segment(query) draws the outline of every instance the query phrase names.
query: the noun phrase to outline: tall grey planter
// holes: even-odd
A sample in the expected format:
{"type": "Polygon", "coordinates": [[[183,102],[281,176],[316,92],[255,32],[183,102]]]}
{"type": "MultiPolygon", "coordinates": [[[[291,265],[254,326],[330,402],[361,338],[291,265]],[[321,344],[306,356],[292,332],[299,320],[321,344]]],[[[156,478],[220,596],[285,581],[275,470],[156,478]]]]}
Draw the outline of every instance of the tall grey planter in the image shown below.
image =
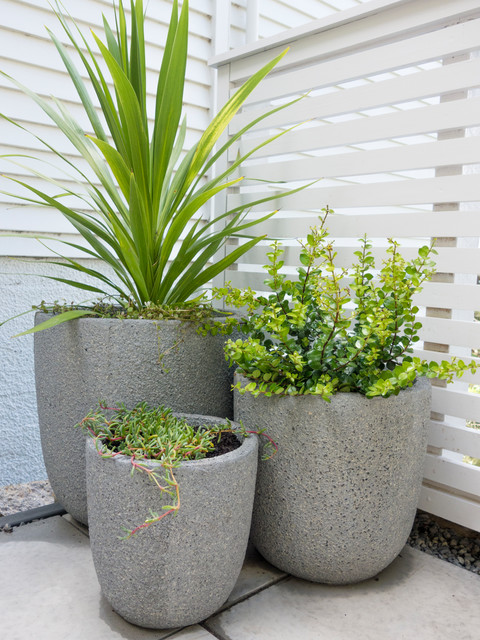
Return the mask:
{"type": "MultiPolygon", "coordinates": [[[[102,400],[112,407],[121,402],[130,408],[142,400],[154,406],[163,404],[177,411],[232,418],[233,411],[231,387],[232,375],[227,366],[223,351],[224,336],[201,336],[196,333],[196,324],[172,320],[162,321],[89,318],[74,320],[35,334],[34,345],[36,390],[42,449],[48,476],[57,499],[73,517],[86,525],[87,519],[84,436],[80,429],[72,428],[102,400]]],[[[48,316],[36,314],[37,325],[48,316]]]]}
{"type": "Polygon", "coordinates": [[[430,382],[420,378],[412,388],[401,391],[398,396],[368,399],[357,393],[338,393],[328,403],[315,396],[270,397],[234,394],[234,414],[237,421],[241,420],[247,429],[265,429],[278,445],[278,452],[273,458],[259,464],[251,537],[256,547],[269,562],[290,574],[316,582],[338,584],[358,582],[374,576],[394,560],[405,544],[413,524],[421,486],[427,439],[427,424],[430,412],[430,382]]]}
{"type": "MultiPolygon", "coordinates": [[[[257,436],[248,436],[238,449],[218,457],[182,463],[174,472],[180,491],[180,509],[175,516],[169,515],[128,540],[118,541],[123,526],[131,529],[145,521],[150,509],[161,514],[162,505],[171,504],[172,498],[164,497],[154,483],[142,472],[131,473],[130,459],[124,456],[106,459],[99,455],[91,438],[87,438],[87,474],[89,529],[94,564],[103,594],[118,613],[131,623],[150,628],[168,628],[193,624],[213,614],[227,599],[235,584],[242,566],[248,541],[253,503],[258,452],[257,436]]],[[[200,416],[185,416],[191,425],[221,423],[219,419],[200,416]]],[[[144,461],[148,467],[157,466],[155,462],[144,461]]]]}

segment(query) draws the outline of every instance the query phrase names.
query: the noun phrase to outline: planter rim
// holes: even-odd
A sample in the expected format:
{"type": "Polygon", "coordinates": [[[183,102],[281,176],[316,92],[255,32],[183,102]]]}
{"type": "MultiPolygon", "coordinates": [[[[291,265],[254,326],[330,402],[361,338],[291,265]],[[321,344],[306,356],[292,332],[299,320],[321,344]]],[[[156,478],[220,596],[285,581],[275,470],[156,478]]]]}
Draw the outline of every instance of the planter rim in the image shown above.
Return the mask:
{"type": "MultiPolygon", "coordinates": [[[[206,468],[220,464],[223,462],[230,462],[244,456],[248,455],[252,448],[256,447],[256,434],[248,434],[248,437],[244,437],[239,447],[229,452],[209,458],[205,458],[198,460],[191,460],[181,461],[180,466],[175,469],[189,469],[194,466],[197,468],[206,468]]],[[[216,424],[226,422],[223,419],[210,416],[201,416],[194,414],[183,414],[175,413],[175,415],[183,417],[188,420],[193,417],[198,418],[205,418],[205,423],[211,423],[216,424]]],[[[119,464],[130,466],[130,462],[131,458],[123,454],[119,454],[115,456],[105,458],[105,460],[111,460],[115,461],[119,464]]],[[[151,459],[141,460],[141,464],[151,468],[162,467],[161,462],[151,459]]],[[[86,434],[87,446],[91,449],[96,449],[93,436],[86,434]]],[[[236,422],[230,421],[234,431],[240,430],[240,425],[236,422]]]]}
{"type": "MultiPolygon", "coordinates": [[[[305,399],[317,399],[330,404],[340,397],[343,401],[348,396],[359,400],[362,399],[366,402],[381,401],[386,401],[398,396],[392,395],[388,397],[376,396],[369,398],[358,392],[340,391],[333,394],[328,402],[324,400],[320,395],[316,394],[278,395],[274,395],[269,398],[265,397],[268,400],[275,398],[284,399],[288,398],[292,400],[298,399],[301,401],[305,399]]],[[[399,393],[405,392],[409,392],[413,393],[421,390],[431,385],[430,379],[423,376],[417,376],[414,382],[411,386],[401,389],[399,393]]],[[[255,380],[248,378],[236,370],[233,375],[239,382],[248,382],[255,380]]],[[[251,395],[251,392],[247,391],[248,395],[251,395]]],[[[264,396],[261,393],[259,397],[264,396]]]]}
{"type": "MultiPolygon", "coordinates": [[[[214,308],[212,316],[207,316],[203,319],[196,319],[192,320],[186,319],[160,318],[127,318],[101,317],[95,316],[74,318],[66,323],[81,322],[85,321],[89,322],[93,321],[100,322],[122,322],[126,323],[131,322],[137,323],[139,322],[160,324],[160,323],[183,324],[198,324],[209,319],[221,320],[225,318],[234,317],[241,317],[237,314],[228,312],[224,313],[220,310],[214,308]]],[[[39,318],[41,316],[52,316],[56,314],[42,311],[35,311],[35,318],[39,318]]]]}

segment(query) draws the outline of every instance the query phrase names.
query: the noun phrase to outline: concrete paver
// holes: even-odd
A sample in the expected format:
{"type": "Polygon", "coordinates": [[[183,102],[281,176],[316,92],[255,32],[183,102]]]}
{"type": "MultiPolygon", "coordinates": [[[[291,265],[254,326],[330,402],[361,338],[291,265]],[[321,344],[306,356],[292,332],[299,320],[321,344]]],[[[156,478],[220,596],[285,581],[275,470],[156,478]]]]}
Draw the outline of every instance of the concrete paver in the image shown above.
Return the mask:
{"type": "Polygon", "coordinates": [[[0,583],[0,624],[2,637],[12,640],[26,640],[32,638],[36,640],[125,640],[160,640],[172,634],[172,630],[162,633],[137,627],[128,623],[115,613],[101,594],[92,559],[88,538],[61,517],[57,516],[14,529],[12,533],[0,533],[0,564],[3,579],[0,583]]]}
{"type": "Polygon", "coordinates": [[[203,623],[179,630],[146,630],[129,624],[114,612],[101,594],[94,568],[86,531],[67,517],[56,516],[14,529],[12,533],[0,533],[0,567],[2,571],[0,586],[0,635],[11,640],[86,640],[164,640],[183,640],[311,640],[480,640],[480,580],[479,576],[407,547],[389,567],[375,578],[357,585],[339,587],[315,584],[290,577],[270,566],[254,550],[250,549],[241,574],[229,600],[219,612],[203,623]]]}
{"type": "MultiPolygon", "coordinates": [[[[195,625],[183,630],[146,630],[127,623],[113,611],[101,593],[93,563],[86,529],[67,516],[57,516],[16,528],[10,533],[0,533],[0,566],[3,578],[0,584],[0,637],[12,640],[26,640],[33,637],[37,640],[86,640],[113,640],[119,638],[131,640],[162,640],[173,635],[180,640],[210,640],[214,637],[199,626],[195,625]]],[[[250,550],[239,578],[226,606],[233,604],[275,582],[285,574],[268,565],[254,550],[250,550]]]]}
{"type": "Polygon", "coordinates": [[[293,640],[477,640],[480,636],[480,578],[474,574],[406,546],[401,555],[384,571],[375,578],[356,585],[344,586],[319,585],[290,577],[206,621],[205,626],[218,637],[234,640],[275,640],[286,638],[293,640]]]}

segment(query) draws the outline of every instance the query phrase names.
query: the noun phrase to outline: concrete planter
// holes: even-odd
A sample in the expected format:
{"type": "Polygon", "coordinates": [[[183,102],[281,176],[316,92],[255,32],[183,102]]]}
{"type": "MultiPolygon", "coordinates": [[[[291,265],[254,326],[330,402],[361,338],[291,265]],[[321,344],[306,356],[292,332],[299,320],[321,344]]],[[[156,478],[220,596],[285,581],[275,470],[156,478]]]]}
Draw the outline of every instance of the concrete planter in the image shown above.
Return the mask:
{"type": "MultiPolygon", "coordinates": [[[[150,509],[160,513],[163,504],[171,504],[171,498],[164,497],[145,473],[135,472],[132,477],[130,459],[124,456],[104,460],[97,452],[92,438],[87,438],[87,479],[90,540],[95,568],[103,593],[117,613],[133,624],[151,628],[169,628],[193,624],[213,614],[227,599],[235,584],[242,566],[248,541],[255,486],[258,444],[257,436],[246,438],[238,449],[218,457],[183,463],[174,473],[179,484],[181,506],[176,516],[169,516],[125,541],[117,540],[123,526],[131,528],[143,522],[150,509]]],[[[191,425],[220,424],[221,419],[201,416],[185,416],[191,425]]],[[[146,461],[147,466],[155,466],[154,462],[146,461]]]]}
{"type": "MultiPolygon", "coordinates": [[[[197,335],[195,324],[172,320],[162,321],[90,318],[75,320],[35,334],[34,341],[36,390],[42,449],[48,476],[57,499],[74,518],[87,524],[84,436],[80,429],[72,429],[101,400],[113,407],[120,402],[131,408],[141,400],[153,405],[164,404],[177,411],[231,417],[233,412],[231,387],[232,375],[227,366],[223,352],[224,336],[204,336],[197,335]]],[[[37,325],[48,316],[36,314],[37,325]]]]}
{"type": "Polygon", "coordinates": [[[427,440],[427,423],[430,412],[430,382],[420,378],[412,388],[400,392],[398,396],[368,399],[358,393],[339,393],[328,403],[315,396],[271,397],[234,394],[234,414],[237,421],[242,420],[247,429],[265,429],[278,445],[277,456],[259,464],[251,537],[256,547],[269,562],[292,575],[316,582],[342,584],[362,581],[379,573],[397,556],[405,544],[414,520],[421,484],[427,440]]]}

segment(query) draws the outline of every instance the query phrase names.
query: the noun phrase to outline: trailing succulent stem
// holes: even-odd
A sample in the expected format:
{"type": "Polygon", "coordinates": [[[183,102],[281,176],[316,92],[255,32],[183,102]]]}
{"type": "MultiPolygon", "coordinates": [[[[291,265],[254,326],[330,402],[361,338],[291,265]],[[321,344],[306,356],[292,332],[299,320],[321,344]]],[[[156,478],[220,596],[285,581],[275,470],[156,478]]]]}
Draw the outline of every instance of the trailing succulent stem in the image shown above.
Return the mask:
{"type": "MultiPolygon", "coordinates": [[[[162,406],[152,409],[145,403],[140,403],[132,409],[127,409],[123,406],[117,407],[107,407],[102,404],[94,411],[88,414],[79,424],[94,440],[99,455],[104,458],[112,458],[123,455],[129,458],[132,468],[131,473],[142,472],[155,484],[161,493],[168,497],[170,504],[162,506],[162,513],[151,511],[143,523],[130,530],[125,528],[125,534],[121,539],[126,540],[166,517],[179,511],[180,507],[180,489],[174,471],[183,461],[200,460],[211,455],[215,448],[215,443],[220,441],[223,433],[235,433],[245,437],[250,434],[263,432],[240,430],[235,430],[228,419],[224,424],[193,427],[184,419],[174,415],[171,410],[162,406]],[[159,462],[154,466],[145,464],[146,460],[159,462]]],[[[267,436],[269,447],[276,449],[275,443],[267,436]]]]}
{"type": "Polygon", "coordinates": [[[250,289],[239,290],[228,285],[213,292],[215,297],[225,299],[227,305],[247,309],[247,316],[241,327],[247,338],[226,342],[226,357],[248,380],[246,385],[236,384],[241,393],[273,395],[316,394],[328,401],[335,392],[355,391],[370,397],[397,394],[399,390],[412,385],[418,375],[450,381],[467,369],[476,370],[475,362],[467,365],[461,360],[431,362],[410,356],[422,325],[417,319],[418,309],[413,298],[434,273],[433,246],[422,246],[414,259],[407,261],[401,255],[396,240],[388,239],[387,257],[378,270],[367,237],[360,239],[360,249],[354,253],[356,261],[350,269],[336,266],[337,253],[325,227],[330,210],[325,208],[318,227],[313,227],[301,245],[300,258],[301,266],[297,268],[298,278],[290,281],[283,272],[283,250],[277,241],[272,244],[265,267],[269,277],[264,281],[271,293],[260,296],[250,289]]]}

